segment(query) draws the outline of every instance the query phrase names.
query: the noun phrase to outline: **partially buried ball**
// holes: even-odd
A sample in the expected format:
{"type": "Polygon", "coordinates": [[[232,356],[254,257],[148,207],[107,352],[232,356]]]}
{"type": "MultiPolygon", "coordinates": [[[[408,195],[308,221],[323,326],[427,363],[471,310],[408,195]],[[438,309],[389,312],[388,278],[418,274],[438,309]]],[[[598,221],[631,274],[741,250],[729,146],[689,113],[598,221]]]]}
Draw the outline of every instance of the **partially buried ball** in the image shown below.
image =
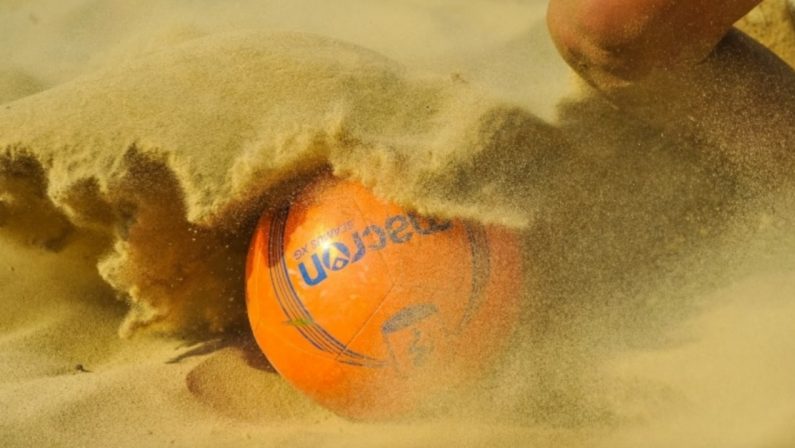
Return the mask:
{"type": "Polygon", "coordinates": [[[389,418],[423,407],[423,403],[479,376],[508,343],[517,319],[522,270],[520,240],[509,230],[466,222],[426,218],[381,200],[357,183],[324,177],[304,188],[290,205],[262,217],[251,242],[246,271],[248,316],[257,342],[275,369],[296,387],[329,409],[351,418],[389,418]]]}

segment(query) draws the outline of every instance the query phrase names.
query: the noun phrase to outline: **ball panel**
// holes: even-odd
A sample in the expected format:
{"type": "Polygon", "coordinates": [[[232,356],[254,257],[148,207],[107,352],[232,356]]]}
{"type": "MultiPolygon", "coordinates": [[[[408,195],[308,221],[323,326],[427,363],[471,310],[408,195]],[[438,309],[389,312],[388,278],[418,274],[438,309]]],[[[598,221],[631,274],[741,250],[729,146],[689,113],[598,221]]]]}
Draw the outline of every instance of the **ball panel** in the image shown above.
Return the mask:
{"type": "MultiPolygon", "coordinates": [[[[498,262],[490,249],[490,239],[482,226],[455,222],[451,227],[458,231],[449,233],[428,246],[447,249],[435,252],[431,259],[445,259],[448,254],[453,261],[444,269],[435,270],[421,264],[415,272],[407,269],[405,281],[398,281],[395,288],[349,346],[355,350],[370,353],[386,361],[384,369],[378,374],[382,382],[398,384],[404,395],[414,397],[428,389],[427,383],[455,383],[481,370],[479,366],[490,361],[503,345],[506,333],[503,327],[514,327],[517,305],[518,276],[512,278],[501,272],[492,272],[492,268],[503,269],[503,261],[498,262]],[[504,285],[512,293],[495,297],[495,284],[507,281],[504,285]],[[511,318],[496,323],[494,318],[507,314],[511,318]]],[[[509,255],[505,260],[516,262],[518,258],[509,255]]],[[[397,259],[409,259],[406,253],[397,259]]],[[[515,239],[505,243],[518,243],[515,239]]]]}
{"type": "Polygon", "coordinates": [[[278,373],[294,386],[322,405],[352,418],[385,418],[410,409],[414,396],[406,393],[405,381],[378,367],[353,366],[322,355],[317,351],[295,346],[285,339],[279,331],[271,331],[266,329],[257,336],[258,345],[268,354],[268,358],[278,373]],[[372,403],[379,403],[376,408],[372,403]]]}
{"type": "Polygon", "coordinates": [[[452,351],[462,372],[469,372],[476,374],[485,364],[490,362],[512,343],[512,334],[518,322],[523,273],[523,260],[521,254],[522,241],[514,233],[498,227],[489,226],[484,229],[485,235],[484,244],[488,246],[489,274],[484,284],[482,296],[484,299],[468,321],[455,341],[452,351]]]}
{"type": "Polygon", "coordinates": [[[345,347],[363,322],[369,317],[393,285],[392,277],[380,258],[370,256],[366,261],[367,249],[357,229],[364,229],[368,227],[351,196],[345,189],[337,187],[323,190],[339,201],[318,203],[312,210],[304,210],[302,202],[291,208],[286,225],[286,233],[292,235],[280,261],[287,269],[289,286],[295,298],[294,302],[306,309],[305,317],[309,317],[332,338],[340,342],[338,353],[345,355],[345,347]]]}

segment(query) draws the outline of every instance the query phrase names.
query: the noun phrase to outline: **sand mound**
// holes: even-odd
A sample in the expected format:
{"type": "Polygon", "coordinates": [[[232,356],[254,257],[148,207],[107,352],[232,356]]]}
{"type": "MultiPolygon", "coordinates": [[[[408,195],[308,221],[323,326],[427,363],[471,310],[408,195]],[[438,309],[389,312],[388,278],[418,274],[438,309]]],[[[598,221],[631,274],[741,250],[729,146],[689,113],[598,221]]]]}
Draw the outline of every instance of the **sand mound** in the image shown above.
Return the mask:
{"type": "Polygon", "coordinates": [[[518,108],[492,101],[459,79],[411,78],[396,64],[365,49],[310,35],[249,33],[205,37],[73,81],[34,96],[6,104],[0,112],[0,143],[8,196],[5,214],[11,228],[15,221],[27,220],[22,233],[42,233],[43,244],[56,248],[74,228],[103,234],[112,253],[103,255],[99,267],[102,276],[134,305],[121,333],[158,322],[165,329],[211,328],[217,332],[240,317],[242,256],[253,221],[261,211],[284,197],[273,190],[327,168],[373,186],[379,194],[426,212],[521,225],[529,222],[541,178],[553,167],[562,141],[551,127],[518,108]],[[47,214],[32,221],[30,214],[47,214]]]}

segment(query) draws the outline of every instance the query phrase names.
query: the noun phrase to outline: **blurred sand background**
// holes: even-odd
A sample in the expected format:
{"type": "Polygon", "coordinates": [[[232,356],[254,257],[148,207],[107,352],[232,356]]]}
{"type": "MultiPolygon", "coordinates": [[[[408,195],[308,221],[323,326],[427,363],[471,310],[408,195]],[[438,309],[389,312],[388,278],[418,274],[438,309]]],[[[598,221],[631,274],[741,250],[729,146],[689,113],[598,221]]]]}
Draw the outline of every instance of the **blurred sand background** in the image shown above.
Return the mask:
{"type": "MultiPolygon", "coordinates": [[[[0,0],[0,304],[0,446],[302,446],[795,447],[795,187],[786,184],[760,193],[697,144],[668,136],[595,98],[580,86],[553,49],[544,24],[545,1],[226,1],[0,0]],[[420,211],[508,225],[525,235],[527,275],[522,326],[503,362],[467,393],[416,416],[390,423],[354,423],[331,414],[302,397],[269,369],[248,335],[242,286],[245,249],[258,213],[287,199],[296,185],[324,171],[362,181],[383,196],[420,211]]],[[[768,0],[740,25],[788,61],[795,62],[795,34],[784,0],[768,0]]]]}

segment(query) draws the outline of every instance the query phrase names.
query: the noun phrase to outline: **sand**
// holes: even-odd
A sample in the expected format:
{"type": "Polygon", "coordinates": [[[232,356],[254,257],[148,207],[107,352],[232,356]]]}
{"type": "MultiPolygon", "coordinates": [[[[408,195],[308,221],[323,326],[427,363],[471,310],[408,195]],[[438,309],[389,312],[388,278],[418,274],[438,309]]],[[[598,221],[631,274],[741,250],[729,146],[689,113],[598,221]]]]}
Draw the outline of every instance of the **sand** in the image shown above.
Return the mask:
{"type": "MultiPolygon", "coordinates": [[[[0,278],[0,443],[4,446],[684,446],[795,446],[795,353],[792,340],[795,335],[795,185],[787,183],[761,191],[697,143],[670,135],[584,91],[556,54],[544,29],[544,1],[334,1],[139,2],[38,0],[0,2],[0,278]],[[313,404],[273,372],[251,339],[245,316],[243,272],[248,239],[259,214],[280,205],[300,185],[325,172],[363,182],[381,196],[422,212],[507,226],[524,235],[526,274],[522,323],[510,350],[482,381],[422,414],[390,422],[351,422],[313,404]]],[[[773,0],[747,18],[742,26],[791,62],[794,32],[782,13],[771,33],[758,24],[786,6],[773,0]]]]}

